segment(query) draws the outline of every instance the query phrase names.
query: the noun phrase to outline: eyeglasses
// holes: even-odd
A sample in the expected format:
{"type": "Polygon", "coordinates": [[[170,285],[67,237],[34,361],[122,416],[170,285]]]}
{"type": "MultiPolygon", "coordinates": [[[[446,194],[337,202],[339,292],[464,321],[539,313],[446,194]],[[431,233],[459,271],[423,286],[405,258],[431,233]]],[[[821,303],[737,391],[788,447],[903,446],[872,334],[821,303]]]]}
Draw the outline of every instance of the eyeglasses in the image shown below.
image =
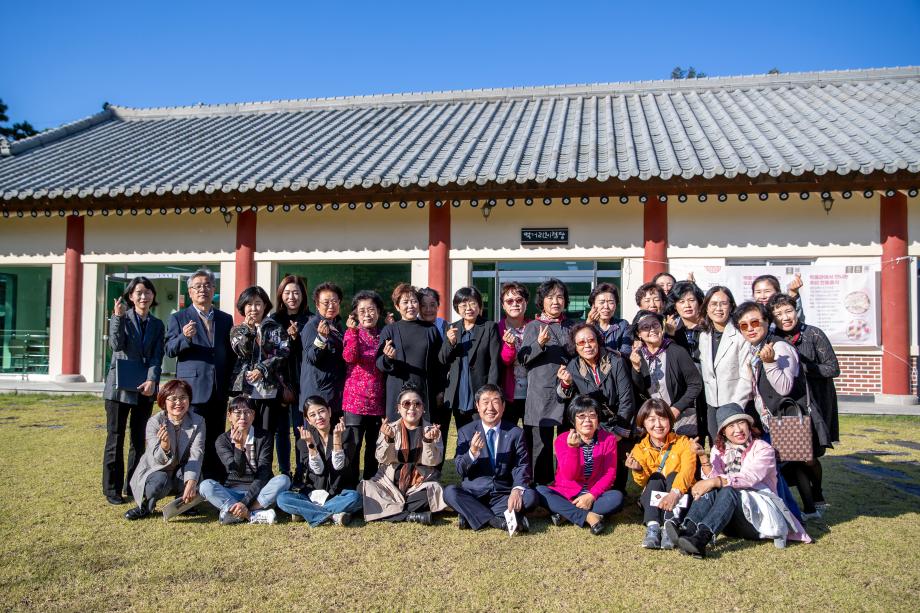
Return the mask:
{"type": "Polygon", "coordinates": [[[762,328],[763,322],[760,320],[753,320],[749,322],[739,322],[738,328],[742,331],[754,330],[762,328]]]}
{"type": "Polygon", "coordinates": [[[337,299],[331,299],[327,300],[319,301],[318,304],[319,306],[326,307],[332,306],[339,305],[341,301],[337,299]]]}
{"type": "Polygon", "coordinates": [[[424,405],[419,401],[400,401],[400,407],[405,409],[412,408],[420,408],[424,405]]]}
{"type": "Polygon", "coordinates": [[[521,305],[525,304],[525,302],[523,298],[507,298],[502,302],[505,304],[510,306],[511,305],[521,305]]]}
{"type": "Polygon", "coordinates": [[[479,308],[479,303],[475,301],[465,301],[458,303],[457,310],[464,309],[475,308],[479,308]]]}
{"type": "Polygon", "coordinates": [[[661,325],[657,322],[647,324],[642,324],[638,326],[638,331],[646,331],[646,332],[654,330],[661,330],[661,325]]]}
{"type": "Polygon", "coordinates": [[[209,283],[205,284],[198,284],[190,286],[189,285],[189,289],[196,292],[201,292],[210,291],[214,287],[209,283]]]}
{"type": "Polygon", "coordinates": [[[598,419],[598,415],[593,411],[591,412],[580,413],[575,415],[575,420],[583,422],[586,421],[592,421],[598,419]]]}
{"type": "Polygon", "coordinates": [[[231,412],[231,414],[234,418],[238,418],[254,414],[254,411],[250,409],[236,409],[231,412]]]}
{"type": "Polygon", "coordinates": [[[587,345],[597,345],[598,343],[596,338],[589,338],[585,339],[580,339],[575,341],[575,345],[578,347],[583,347],[587,345]]]}
{"type": "Polygon", "coordinates": [[[730,306],[730,303],[726,301],[722,302],[712,301],[708,304],[709,307],[716,308],[722,307],[723,308],[730,306]]]}
{"type": "Polygon", "coordinates": [[[184,395],[180,396],[175,396],[171,395],[166,397],[166,402],[173,404],[177,404],[184,403],[189,401],[189,397],[184,395]]]}
{"type": "Polygon", "coordinates": [[[356,311],[359,316],[372,315],[376,315],[379,311],[373,307],[369,307],[365,309],[360,309],[356,311]]]}

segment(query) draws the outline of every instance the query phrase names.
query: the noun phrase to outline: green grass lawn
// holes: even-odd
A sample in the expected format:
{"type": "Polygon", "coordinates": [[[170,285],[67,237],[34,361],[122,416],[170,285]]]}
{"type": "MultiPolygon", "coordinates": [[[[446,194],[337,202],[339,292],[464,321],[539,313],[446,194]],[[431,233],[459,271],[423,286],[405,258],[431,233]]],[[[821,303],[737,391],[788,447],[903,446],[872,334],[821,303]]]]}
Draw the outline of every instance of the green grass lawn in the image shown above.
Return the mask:
{"type": "MultiPolygon", "coordinates": [[[[627,508],[612,520],[612,529],[599,538],[573,526],[555,528],[545,516],[532,520],[532,534],[511,538],[497,530],[459,532],[454,514],[442,517],[432,526],[354,523],[346,528],[283,522],[273,526],[218,526],[214,510],[200,517],[183,517],[166,524],[158,517],[130,524],[121,517],[129,506],[110,506],[101,494],[100,463],[105,432],[102,401],[94,397],[0,396],[0,458],[3,505],[0,522],[0,608],[42,610],[267,610],[592,609],[792,611],[918,610],[920,587],[917,550],[920,545],[920,418],[842,417],[843,442],[824,459],[826,496],[832,505],[822,526],[809,525],[815,545],[791,544],[787,549],[721,538],[706,561],[695,560],[671,551],[647,551],[638,547],[644,533],[632,488],[627,508]]],[[[444,480],[457,481],[451,467],[444,480]]]]}

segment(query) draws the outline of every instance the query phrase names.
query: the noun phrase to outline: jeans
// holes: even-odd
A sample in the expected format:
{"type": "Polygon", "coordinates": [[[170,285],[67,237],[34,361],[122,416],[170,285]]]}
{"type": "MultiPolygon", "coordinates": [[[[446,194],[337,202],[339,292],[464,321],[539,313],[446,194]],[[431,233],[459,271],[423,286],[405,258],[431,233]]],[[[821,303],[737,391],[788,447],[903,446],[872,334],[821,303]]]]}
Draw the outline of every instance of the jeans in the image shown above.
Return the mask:
{"type": "Polygon", "coordinates": [[[360,494],[354,490],[347,489],[342,491],[337,495],[326,500],[324,505],[319,505],[310,501],[308,497],[299,493],[288,491],[282,493],[278,496],[277,505],[284,512],[302,517],[313,527],[318,526],[331,518],[334,513],[355,513],[362,510],[362,500],[360,494]]]}
{"type": "MultiPolygon", "coordinates": [[[[553,513],[559,514],[575,525],[584,526],[587,521],[588,512],[575,506],[571,501],[564,496],[544,485],[536,487],[543,505],[553,513]]],[[[620,510],[624,500],[622,492],[615,490],[608,490],[595,500],[590,512],[604,516],[612,514],[620,510]]]]}
{"type": "Polygon", "coordinates": [[[145,447],[145,433],[146,423],[152,412],[152,398],[139,395],[138,405],[125,404],[114,400],[105,400],[106,422],[107,435],[104,449],[102,482],[103,494],[107,496],[119,495],[124,489],[125,495],[129,495],[129,483],[145,447]],[[130,423],[129,448],[126,471],[124,459],[124,441],[130,423]]]}
{"type": "MultiPolygon", "coordinates": [[[[199,489],[200,494],[210,503],[222,512],[226,512],[234,504],[242,501],[246,494],[245,490],[230,489],[211,479],[207,479],[200,484],[199,489]]],[[[257,498],[261,508],[269,508],[274,505],[278,496],[289,489],[291,483],[290,478],[285,475],[277,475],[271,479],[261,490],[257,498]]]]}
{"type": "Polygon", "coordinates": [[[686,519],[698,524],[705,525],[715,536],[723,531],[727,534],[751,540],[759,540],[759,535],[745,517],[742,508],[740,491],[730,487],[723,487],[716,490],[711,490],[692,504],[686,519]]]}

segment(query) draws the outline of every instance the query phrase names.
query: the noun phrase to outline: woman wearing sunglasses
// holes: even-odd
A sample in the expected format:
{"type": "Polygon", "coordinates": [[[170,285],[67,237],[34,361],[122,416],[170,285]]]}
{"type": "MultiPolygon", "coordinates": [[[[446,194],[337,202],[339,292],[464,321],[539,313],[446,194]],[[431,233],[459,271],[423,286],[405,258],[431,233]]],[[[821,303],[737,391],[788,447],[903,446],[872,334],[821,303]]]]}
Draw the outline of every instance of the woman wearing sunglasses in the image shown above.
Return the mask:
{"type": "Polygon", "coordinates": [[[385,519],[392,522],[403,521],[428,525],[432,523],[432,513],[446,509],[438,466],[444,458],[444,448],[439,427],[423,420],[425,409],[422,397],[417,388],[408,383],[396,398],[396,407],[400,417],[394,421],[382,420],[376,451],[376,458],[379,464],[377,473],[371,480],[362,480],[357,489],[363,498],[364,517],[366,521],[385,519]]]}
{"type": "Polygon", "coordinates": [[[523,343],[524,326],[531,320],[525,316],[529,293],[525,285],[515,282],[503,283],[500,289],[500,298],[504,316],[498,324],[498,333],[502,342],[500,355],[501,363],[501,380],[506,404],[506,408],[503,419],[516,424],[523,419],[527,390],[527,369],[517,361],[517,354],[523,343]]]}
{"type": "Polygon", "coordinates": [[[692,438],[697,436],[696,400],[702,389],[702,380],[695,364],[687,351],[664,334],[664,315],[641,309],[634,318],[632,329],[633,337],[637,339],[629,359],[632,367],[630,371],[633,383],[642,402],[651,398],[658,398],[668,403],[675,418],[675,432],[692,438]]]}

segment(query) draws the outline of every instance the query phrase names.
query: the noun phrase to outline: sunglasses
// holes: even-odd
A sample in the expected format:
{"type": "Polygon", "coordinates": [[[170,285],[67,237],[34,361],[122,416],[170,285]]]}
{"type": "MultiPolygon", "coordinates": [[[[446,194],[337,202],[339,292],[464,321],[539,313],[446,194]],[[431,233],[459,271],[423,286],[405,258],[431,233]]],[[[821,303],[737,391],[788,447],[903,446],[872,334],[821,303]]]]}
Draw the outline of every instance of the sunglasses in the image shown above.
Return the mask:
{"type": "Polygon", "coordinates": [[[743,332],[750,330],[755,330],[761,328],[763,324],[763,322],[759,320],[755,320],[748,322],[739,322],[738,328],[743,332]]]}
{"type": "Polygon", "coordinates": [[[503,301],[505,305],[522,305],[526,302],[521,298],[508,298],[503,301]]]}
{"type": "Polygon", "coordinates": [[[575,345],[578,347],[583,347],[587,345],[598,345],[597,340],[593,338],[587,339],[580,339],[575,341],[575,345]]]}

